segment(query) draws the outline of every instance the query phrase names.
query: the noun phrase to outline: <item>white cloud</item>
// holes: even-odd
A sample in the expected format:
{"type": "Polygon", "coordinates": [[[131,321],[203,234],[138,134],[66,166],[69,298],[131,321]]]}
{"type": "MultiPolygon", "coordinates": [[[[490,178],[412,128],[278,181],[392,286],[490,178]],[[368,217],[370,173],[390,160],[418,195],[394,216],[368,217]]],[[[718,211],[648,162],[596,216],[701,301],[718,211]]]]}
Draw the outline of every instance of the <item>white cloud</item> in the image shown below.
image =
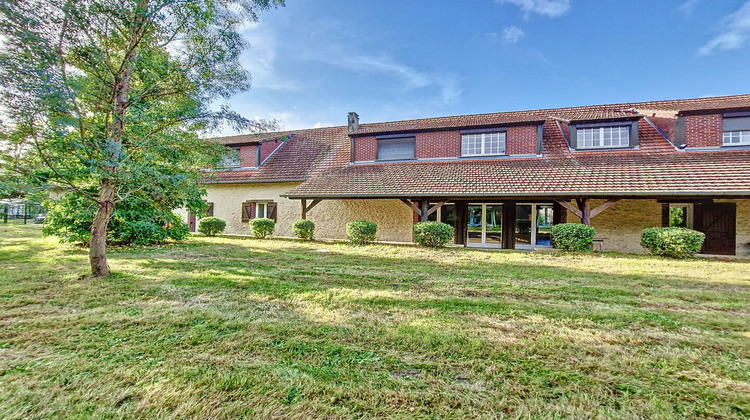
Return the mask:
{"type": "Polygon", "coordinates": [[[679,10],[683,13],[687,15],[692,14],[692,13],[697,5],[701,0],[688,0],[683,3],[683,4],[679,6],[679,10]]]}
{"type": "Polygon", "coordinates": [[[496,2],[503,3],[509,3],[520,7],[522,11],[524,11],[527,17],[531,14],[534,13],[551,17],[558,17],[568,12],[570,8],[570,0],[495,0],[496,2]]]}
{"type": "Polygon", "coordinates": [[[513,44],[519,42],[524,35],[524,31],[519,28],[515,26],[510,26],[503,29],[502,34],[502,40],[507,43],[513,44]]]}
{"type": "Polygon", "coordinates": [[[301,86],[298,82],[282,78],[276,68],[277,48],[275,38],[259,24],[253,24],[244,29],[243,36],[249,42],[250,48],[245,52],[241,58],[242,66],[250,72],[252,79],[252,87],[256,88],[283,91],[295,91],[299,90],[301,86]]]}
{"type": "Polygon", "coordinates": [[[747,1],[738,11],[728,16],[724,20],[724,30],[718,35],[709,41],[698,50],[698,55],[706,55],[718,50],[732,50],[741,48],[750,37],[750,1],[747,1]]]}

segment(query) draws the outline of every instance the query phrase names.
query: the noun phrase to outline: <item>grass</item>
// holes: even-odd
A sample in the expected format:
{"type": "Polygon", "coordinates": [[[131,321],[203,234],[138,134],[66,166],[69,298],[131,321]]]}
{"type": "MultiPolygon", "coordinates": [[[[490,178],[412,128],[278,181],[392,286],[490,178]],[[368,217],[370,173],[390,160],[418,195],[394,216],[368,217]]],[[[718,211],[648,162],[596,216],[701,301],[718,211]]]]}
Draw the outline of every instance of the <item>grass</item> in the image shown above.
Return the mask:
{"type": "Polygon", "coordinates": [[[41,237],[39,225],[0,225],[0,418],[350,418],[373,417],[416,418],[749,418],[750,414],[750,261],[703,260],[673,261],[653,257],[610,254],[573,255],[452,249],[434,250],[394,246],[366,246],[229,238],[194,238],[183,244],[111,251],[112,278],[88,278],[86,251],[41,237]]]}

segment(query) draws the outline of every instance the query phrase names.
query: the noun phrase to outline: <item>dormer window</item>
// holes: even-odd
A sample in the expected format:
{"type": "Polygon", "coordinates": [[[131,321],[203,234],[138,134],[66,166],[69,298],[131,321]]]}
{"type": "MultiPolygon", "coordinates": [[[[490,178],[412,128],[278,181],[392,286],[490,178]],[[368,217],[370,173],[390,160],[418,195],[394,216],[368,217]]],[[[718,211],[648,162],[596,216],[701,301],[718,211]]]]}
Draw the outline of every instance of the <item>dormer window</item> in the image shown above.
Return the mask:
{"type": "Polygon", "coordinates": [[[240,153],[239,154],[240,148],[238,147],[228,147],[224,155],[220,164],[221,167],[229,168],[232,167],[240,167],[241,164],[240,153]]]}
{"type": "Polygon", "coordinates": [[[731,116],[725,115],[723,119],[723,146],[745,146],[750,145],[750,115],[739,114],[743,116],[731,116]]]}
{"type": "Polygon", "coordinates": [[[602,127],[580,128],[577,131],[577,148],[582,149],[607,148],[616,148],[629,147],[630,139],[630,126],[618,126],[616,127],[602,127]]]}
{"type": "Polygon", "coordinates": [[[415,159],[415,136],[385,136],[377,138],[377,160],[398,160],[415,159]]]}
{"type": "Polygon", "coordinates": [[[461,134],[461,150],[462,156],[500,155],[505,153],[506,145],[506,133],[503,131],[495,132],[473,133],[461,134]]]}
{"type": "Polygon", "coordinates": [[[638,145],[638,121],[627,121],[625,122],[591,123],[579,124],[572,124],[570,128],[571,148],[579,150],[612,149],[632,148],[638,145]]]}

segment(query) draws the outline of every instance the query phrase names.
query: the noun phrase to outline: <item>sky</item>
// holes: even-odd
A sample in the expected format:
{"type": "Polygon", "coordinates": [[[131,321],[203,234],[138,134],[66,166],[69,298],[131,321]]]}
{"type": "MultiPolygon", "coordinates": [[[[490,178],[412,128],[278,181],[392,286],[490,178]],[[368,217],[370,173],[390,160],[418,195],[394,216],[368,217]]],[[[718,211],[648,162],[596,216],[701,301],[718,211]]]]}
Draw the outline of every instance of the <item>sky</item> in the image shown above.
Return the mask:
{"type": "Polygon", "coordinates": [[[242,64],[252,73],[253,88],[230,99],[232,108],[248,118],[277,119],[285,130],[346,124],[347,112],[358,112],[361,123],[542,108],[750,93],[750,0],[523,0],[403,1],[287,0],[287,6],[262,13],[260,22],[242,30],[251,47],[242,56],[242,64]]]}

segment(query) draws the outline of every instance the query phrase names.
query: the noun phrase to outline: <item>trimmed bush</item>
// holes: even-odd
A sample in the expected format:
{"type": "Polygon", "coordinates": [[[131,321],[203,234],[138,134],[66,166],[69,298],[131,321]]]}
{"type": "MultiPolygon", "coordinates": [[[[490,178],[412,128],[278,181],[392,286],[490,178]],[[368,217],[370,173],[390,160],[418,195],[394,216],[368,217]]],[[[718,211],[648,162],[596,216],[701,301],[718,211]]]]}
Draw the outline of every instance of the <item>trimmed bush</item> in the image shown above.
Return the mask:
{"type": "Polygon", "coordinates": [[[422,246],[434,248],[444,247],[454,237],[454,228],[448,224],[432,221],[416,223],[413,227],[414,240],[420,245],[422,246]]]}
{"type": "Polygon", "coordinates": [[[362,245],[371,243],[375,240],[377,228],[376,224],[372,222],[361,220],[356,220],[346,224],[346,234],[350,242],[355,244],[362,245]]]}
{"type": "Polygon", "coordinates": [[[700,251],[702,245],[705,239],[705,234],[691,229],[676,227],[670,227],[668,228],[650,228],[644,229],[642,233],[641,244],[643,247],[653,254],[673,258],[690,258],[700,251]]]}
{"type": "Polygon", "coordinates": [[[552,240],[554,247],[564,251],[573,252],[587,252],[591,251],[595,230],[593,227],[578,223],[565,223],[554,225],[551,229],[552,240]]]}
{"type": "Polygon", "coordinates": [[[294,221],[293,226],[293,235],[303,240],[314,240],[314,232],[315,226],[314,222],[304,219],[294,221]]]}
{"type": "Polygon", "coordinates": [[[226,227],[226,221],[220,218],[214,217],[207,217],[200,220],[198,226],[198,231],[203,234],[210,237],[216,236],[218,234],[223,233],[226,227]]]}
{"type": "Polygon", "coordinates": [[[275,228],[275,221],[271,219],[267,218],[256,218],[250,220],[250,223],[253,236],[258,239],[263,239],[271,235],[275,228]]]}

